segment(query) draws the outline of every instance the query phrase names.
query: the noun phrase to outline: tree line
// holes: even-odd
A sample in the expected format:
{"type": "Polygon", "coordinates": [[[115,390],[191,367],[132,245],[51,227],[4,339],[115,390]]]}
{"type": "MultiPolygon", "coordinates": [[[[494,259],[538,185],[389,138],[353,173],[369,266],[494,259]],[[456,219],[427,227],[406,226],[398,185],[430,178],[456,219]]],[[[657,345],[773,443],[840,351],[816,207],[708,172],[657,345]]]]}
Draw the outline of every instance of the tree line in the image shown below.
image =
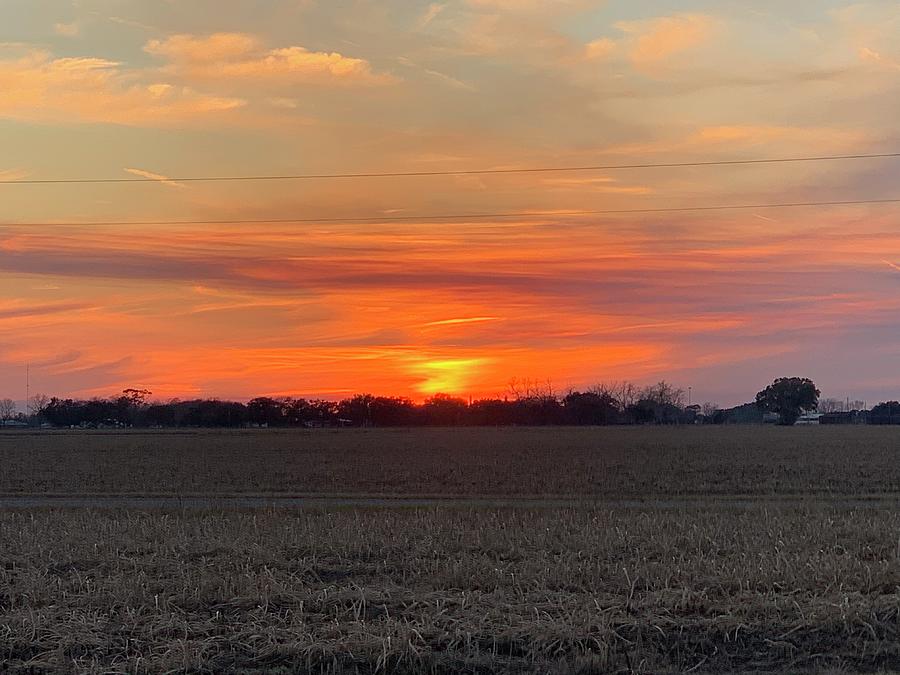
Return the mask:
{"type": "MultiPolygon", "coordinates": [[[[593,426],[628,424],[716,424],[763,421],[767,412],[783,424],[794,424],[803,413],[819,408],[819,389],[807,378],[780,378],[757,394],[755,402],[725,410],[712,403],[685,404],[685,391],[664,381],[643,388],[629,382],[601,384],[584,391],[570,391],[559,396],[550,385],[524,380],[513,380],[505,397],[470,400],[439,393],[418,404],[408,398],[360,394],[338,401],[284,397],[259,396],[245,403],[212,398],[184,400],[156,401],[147,389],[125,389],[119,396],[82,399],[36,396],[29,401],[27,414],[15,414],[15,405],[7,399],[0,400],[0,420],[18,420],[23,424],[70,428],[167,428],[190,427],[232,428],[251,427],[331,427],[496,426],[547,426],[560,425],[593,426]]],[[[900,402],[885,402],[868,411],[865,421],[875,423],[900,423],[900,402]]]]}
{"type": "Polygon", "coordinates": [[[653,423],[668,424],[693,423],[702,413],[704,407],[684,405],[684,391],[665,382],[642,388],[627,382],[598,386],[586,391],[573,391],[558,396],[549,384],[538,384],[524,380],[513,380],[504,398],[488,398],[471,401],[445,394],[435,394],[419,404],[408,398],[360,394],[338,401],[289,397],[256,397],[245,403],[218,399],[171,400],[164,402],[152,400],[150,390],[126,389],[117,397],[79,399],[39,396],[29,402],[28,421],[59,427],[247,427],[388,426],[597,425],[653,423]]]}

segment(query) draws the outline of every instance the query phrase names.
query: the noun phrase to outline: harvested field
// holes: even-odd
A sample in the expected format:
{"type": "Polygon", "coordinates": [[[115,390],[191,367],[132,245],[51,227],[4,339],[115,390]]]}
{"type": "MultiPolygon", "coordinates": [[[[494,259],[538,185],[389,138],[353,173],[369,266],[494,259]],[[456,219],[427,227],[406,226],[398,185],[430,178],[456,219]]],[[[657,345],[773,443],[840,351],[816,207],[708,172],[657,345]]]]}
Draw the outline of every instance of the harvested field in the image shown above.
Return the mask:
{"type": "Polygon", "coordinates": [[[175,672],[482,673],[719,672],[807,671],[864,672],[900,669],[900,514],[871,509],[765,509],[620,512],[589,508],[549,510],[422,509],[405,511],[352,510],[312,513],[269,511],[151,514],[123,511],[66,510],[0,513],[0,658],[12,671],[175,672]]]}
{"type": "Polygon", "coordinates": [[[0,433],[0,622],[0,672],[114,672],[451,673],[882,672],[900,669],[900,430],[891,428],[731,428],[671,429],[461,429],[286,432],[90,433],[0,433]]]}
{"type": "Polygon", "coordinates": [[[370,430],[138,432],[0,433],[0,494],[303,494],[563,496],[593,496],[612,499],[681,495],[859,495],[900,493],[900,427],[792,428],[755,427],[691,428],[554,428],[370,430]]]}

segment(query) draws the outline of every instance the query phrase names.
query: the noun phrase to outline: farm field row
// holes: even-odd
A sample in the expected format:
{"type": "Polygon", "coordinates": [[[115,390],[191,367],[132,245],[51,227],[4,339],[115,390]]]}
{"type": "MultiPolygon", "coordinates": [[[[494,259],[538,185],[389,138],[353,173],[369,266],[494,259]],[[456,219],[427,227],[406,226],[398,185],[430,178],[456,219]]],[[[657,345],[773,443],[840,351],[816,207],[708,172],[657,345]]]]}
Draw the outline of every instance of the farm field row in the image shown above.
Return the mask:
{"type": "Polygon", "coordinates": [[[900,494],[900,427],[844,427],[798,428],[749,427],[617,428],[551,428],[403,429],[278,431],[123,432],[0,433],[0,494],[293,495],[496,496],[585,496],[619,499],[674,496],[807,495],[835,496],[900,494]]]}

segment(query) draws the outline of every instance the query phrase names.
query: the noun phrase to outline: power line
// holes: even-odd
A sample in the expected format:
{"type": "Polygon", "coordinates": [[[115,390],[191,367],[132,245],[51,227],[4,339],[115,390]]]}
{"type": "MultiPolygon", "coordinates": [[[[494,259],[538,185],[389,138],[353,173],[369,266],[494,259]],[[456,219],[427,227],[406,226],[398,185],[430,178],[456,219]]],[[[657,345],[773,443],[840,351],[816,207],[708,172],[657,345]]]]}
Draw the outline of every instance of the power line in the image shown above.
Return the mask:
{"type": "Polygon", "coordinates": [[[736,160],[689,161],[662,163],[622,164],[517,168],[382,172],[302,174],[232,176],[212,176],[105,178],[23,179],[0,180],[1,185],[101,184],[172,182],[224,182],[347,179],[372,178],[422,177],[571,172],[704,167],[834,161],[900,158],[900,152],[887,153],[771,158],[736,160]]]}
{"type": "Polygon", "coordinates": [[[900,204],[900,198],[880,199],[751,204],[629,209],[581,210],[542,212],[509,212],[466,214],[433,214],[401,216],[382,216],[311,218],[307,217],[268,219],[184,220],[106,221],[67,222],[34,222],[0,223],[0,227],[48,227],[69,226],[73,227],[104,226],[198,225],[214,225],[332,223],[364,223],[454,220],[475,220],[499,218],[549,218],[574,216],[647,214],[790,208],[851,206],[858,205],[900,204]]]}

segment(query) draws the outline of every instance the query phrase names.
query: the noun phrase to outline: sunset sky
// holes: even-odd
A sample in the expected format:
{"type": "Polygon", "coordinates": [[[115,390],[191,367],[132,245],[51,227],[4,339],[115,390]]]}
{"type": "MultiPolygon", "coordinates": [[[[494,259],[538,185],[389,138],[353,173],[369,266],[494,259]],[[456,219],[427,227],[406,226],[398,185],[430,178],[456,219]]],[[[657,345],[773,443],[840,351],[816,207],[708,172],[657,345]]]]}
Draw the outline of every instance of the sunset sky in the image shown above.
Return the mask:
{"type": "Polygon", "coordinates": [[[129,386],[147,387],[158,397],[289,395],[337,398],[363,391],[423,398],[437,391],[475,397],[503,393],[512,377],[552,381],[557,391],[625,378],[644,383],[664,378],[693,391],[693,402],[741,403],[778,376],[811,376],[826,395],[874,401],[900,397],[900,204],[575,217],[554,212],[900,198],[900,159],[718,167],[459,176],[244,182],[177,182],[166,177],[420,171],[705,161],[900,151],[900,2],[813,0],[449,0],[433,3],[410,0],[4,0],[0,5],[0,180],[157,177],[144,183],[0,185],[0,397],[24,398],[25,363],[30,364],[31,392],[77,396],[109,395],[129,386]],[[416,221],[421,215],[523,213],[520,217],[416,221]],[[374,216],[403,220],[361,223],[339,220],[374,216]],[[290,218],[308,222],[265,224],[240,221],[290,218]],[[141,221],[143,225],[90,225],[99,221],[141,221]],[[213,219],[233,224],[164,224],[213,219]]]}

